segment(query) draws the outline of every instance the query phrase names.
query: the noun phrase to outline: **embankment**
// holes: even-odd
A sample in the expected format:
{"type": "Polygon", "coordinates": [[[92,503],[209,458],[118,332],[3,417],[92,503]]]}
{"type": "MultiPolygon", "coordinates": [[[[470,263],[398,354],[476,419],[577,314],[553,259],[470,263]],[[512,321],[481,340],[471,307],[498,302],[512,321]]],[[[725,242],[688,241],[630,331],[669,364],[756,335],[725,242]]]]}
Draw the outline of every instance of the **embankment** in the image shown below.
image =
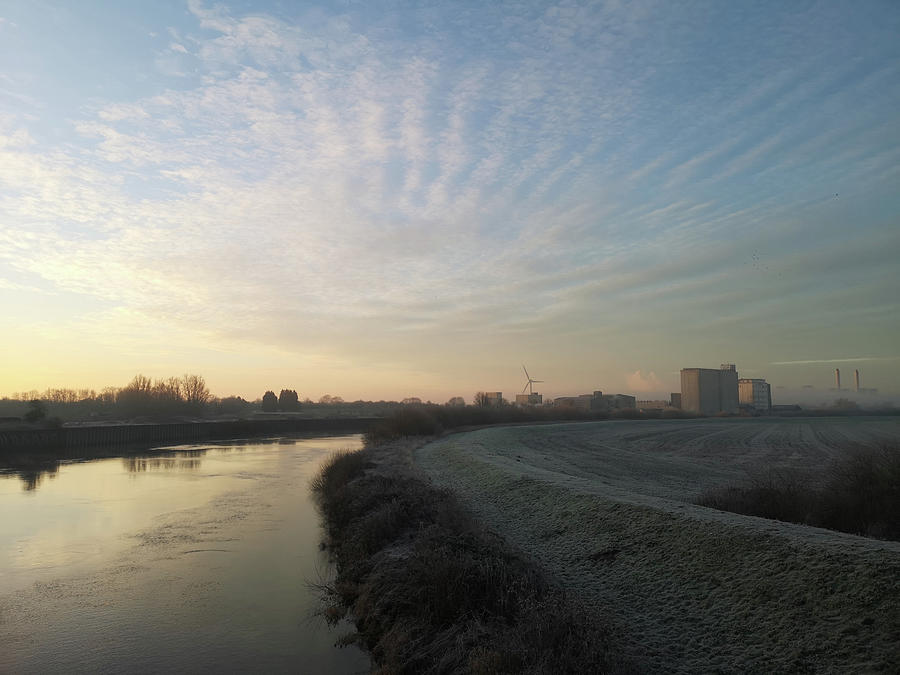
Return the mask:
{"type": "Polygon", "coordinates": [[[295,433],[365,433],[379,418],[347,418],[311,418],[248,420],[150,424],[132,424],[24,429],[0,429],[0,457],[13,452],[46,452],[61,456],[80,452],[85,449],[119,446],[195,442],[295,433]]]}
{"type": "MultiPolygon", "coordinates": [[[[663,495],[691,495],[699,479],[686,471],[700,472],[705,465],[701,457],[669,450],[627,452],[626,441],[646,444],[650,427],[604,426],[574,428],[563,424],[558,428],[489,430],[447,437],[422,447],[415,455],[416,465],[432,478],[436,486],[452,490],[473,515],[533,559],[570,593],[607,612],[624,654],[642,672],[900,672],[900,544],[707,509],[663,495]],[[623,447],[592,446],[588,441],[608,429],[617,429],[623,447]]],[[[723,441],[719,462],[729,455],[723,441]]],[[[672,426],[679,433],[687,433],[687,427],[672,426]]],[[[708,470],[717,468],[712,455],[708,470]]]]}
{"type": "Polygon", "coordinates": [[[610,647],[610,636],[595,613],[566,595],[557,584],[550,583],[538,568],[473,519],[449,491],[436,489],[411,467],[411,453],[418,441],[397,441],[335,456],[311,485],[325,519],[328,547],[338,570],[334,584],[323,589],[327,605],[324,616],[336,622],[348,613],[358,631],[344,639],[366,648],[381,673],[581,673],[624,672],[628,670],[610,647]]]}

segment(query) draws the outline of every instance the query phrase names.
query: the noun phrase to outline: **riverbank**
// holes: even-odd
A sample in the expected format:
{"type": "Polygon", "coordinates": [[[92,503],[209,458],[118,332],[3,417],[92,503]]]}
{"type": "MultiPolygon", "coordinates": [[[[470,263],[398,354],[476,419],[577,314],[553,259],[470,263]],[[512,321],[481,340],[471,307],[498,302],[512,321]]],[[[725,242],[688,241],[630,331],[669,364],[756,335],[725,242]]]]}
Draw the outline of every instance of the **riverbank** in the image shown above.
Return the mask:
{"type": "Polygon", "coordinates": [[[247,419],[170,423],[89,425],[51,428],[0,428],[0,458],[15,452],[45,453],[63,457],[92,448],[119,446],[210,441],[298,433],[365,433],[380,419],[347,417],[323,418],[297,418],[283,419],[247,419]]]}
{"type": "Polygon", "coordinates": [[[311,484],[326,522],[327,546],[338,570],[334,583],[323,590],[329,604],[324,613],[334,622],[346,616],[355,623],[357,631],[344,639],[366,648],[382,673],[434,673],[441,672],[506,673],[625,672],[629,670],[613,651],[610,633],[598,618],[596,607],[588,608],[551,581],[536,566],[472,518],[449,491],[437,489],[412,467],[412,453],[426,440],[395,440],[335,456],[311,484]]]}

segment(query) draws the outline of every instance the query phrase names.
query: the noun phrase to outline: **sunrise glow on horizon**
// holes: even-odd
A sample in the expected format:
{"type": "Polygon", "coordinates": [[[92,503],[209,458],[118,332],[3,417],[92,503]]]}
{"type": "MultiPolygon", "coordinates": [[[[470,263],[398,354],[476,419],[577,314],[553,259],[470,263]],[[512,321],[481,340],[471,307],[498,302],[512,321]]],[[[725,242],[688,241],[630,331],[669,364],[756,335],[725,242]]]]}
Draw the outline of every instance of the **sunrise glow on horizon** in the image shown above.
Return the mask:
{"type": "Polygon", "coordinates": [[[327,393],[349,400],[470,398],[476,390],[522,391],[524,362],[549,397],[603,390],[650,398],[679,390],[679,369],[736,363],[740,374],[793,390],[831,387],[834,368],[861,371],[865,386],[900,395],[900,41],[900,7],[895,3],[312,3],[167,1],[150,3],[0,3],[0,396],[31,389],[123,386],[138,372],[154,378],[200,372],[214,394],[257,398],[268,389],[291,388],[314,400],[327,393]]]}

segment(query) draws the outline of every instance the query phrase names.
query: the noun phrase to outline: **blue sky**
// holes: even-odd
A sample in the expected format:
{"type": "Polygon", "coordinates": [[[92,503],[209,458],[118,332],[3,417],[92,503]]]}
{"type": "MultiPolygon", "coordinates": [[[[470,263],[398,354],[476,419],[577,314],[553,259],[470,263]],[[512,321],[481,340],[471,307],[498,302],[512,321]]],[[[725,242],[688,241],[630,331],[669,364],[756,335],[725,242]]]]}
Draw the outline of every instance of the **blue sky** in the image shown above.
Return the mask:
{"type": "Polygon", "coordinates": [[[0,301],[3,321],[0,394],[33,388],[122,384],[138,371],[157,378],[188,371],[203,373],[216,393],[257,397],[267,388],[291,387],[314,399],[327,392],[350,398],[447,398],[483,390],[521,391],[523,361],[552,396],[602,389],[646,396],[677,390],[679,368],[735,362],[742,375],[768,378],[776,387],[831,386],[833,367],[862,370],[864,385],[895,393],[900,372],[900,221],[900,7],[895,3],[416,3],[0,2],[0,301]]]}

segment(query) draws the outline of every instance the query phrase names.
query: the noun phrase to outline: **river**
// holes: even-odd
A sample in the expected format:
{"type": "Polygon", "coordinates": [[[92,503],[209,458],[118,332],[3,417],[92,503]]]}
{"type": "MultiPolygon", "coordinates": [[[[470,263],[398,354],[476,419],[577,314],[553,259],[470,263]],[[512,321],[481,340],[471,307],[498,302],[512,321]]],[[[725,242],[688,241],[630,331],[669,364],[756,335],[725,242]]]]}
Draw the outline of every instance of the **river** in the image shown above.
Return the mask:
{"type": "Polygon", "coordinates": [[[335,641],[348,627],[329,628],[315,613],[320,598],[311,584],[326,579],[330,571],[326,553],[320,552],[321,526],[308,489],[309,479],[332,450],[360,447],[359,435],[184,446],[122,458],[61,463],[47,471],[0,471],[0,673],[103,672],[250,672],[365,673],[369,668],[368,658],[355,647],[334,648],[335,641]]]}

